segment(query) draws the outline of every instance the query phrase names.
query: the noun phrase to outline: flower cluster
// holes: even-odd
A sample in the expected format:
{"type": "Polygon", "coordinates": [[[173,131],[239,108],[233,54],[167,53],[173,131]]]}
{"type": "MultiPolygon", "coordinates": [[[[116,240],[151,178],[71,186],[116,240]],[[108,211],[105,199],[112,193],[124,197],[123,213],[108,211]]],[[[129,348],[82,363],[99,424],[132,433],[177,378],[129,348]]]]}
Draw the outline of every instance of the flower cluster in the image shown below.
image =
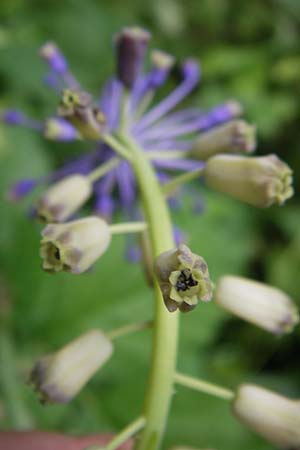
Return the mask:
{"type": "MultiPolygon", "coordinates": [[[[197,61],[189,58],[178,65],[173,56],[159,50],[152,51],[150,70],[144,69],[150,34],[145,30],[133,27],[124,29],[115,36],[116,73],[104,85],[100,99],[95,99],[85,91],[70,71],[69,65],[56,44],[47,42],[39,52],[50,69],[45,79],[58,96],[58,106],[54,116],[41,122],[30,118],[20,111],[8,110],[2,113],[2,120],[8,124],[19,125],[39,131],[48,139],[67,142],[83,139],[94,142],[91,151],[43,178],[21,180],[11,189],[10,198],[18,201],[40,184],[49,185],[35,204],[36,217],[47,224],[42,232],[41,253],[43,269],[52,273],[63,271],[79,274],[88,270],[107,249],[113,233],[142,232],[144,260],[149,279],[156,282],[157,289],[156,332],[154,343],[159,349],[152,359],[152,380],[150,396],[155,394],[155,382],[164,405],[161,409],[156,399],[147,402],[150,413],[133,423],[132,430],[138,431],[148,421],[147,427],[161,413],[160,423],[164,424],[175,381],[233,400],[233,413],[244,423],[277,445],[287,448],[300,448],[299,421],[299,402],[286,399],[261,388],[245,385],[239,388],[236,395],[228,390],[175,373],[176,353],[176,311],[186,312],[194,309],[200,301],[210,301],[214,296],[216,304],[234,314],[275,334],[289,333],[299,321],[299,314],[292,300],[280,290],[264,284],[234,276],[224,276],[216,282],[215,295],[206,261],[173,237],[166,200],[172,205],[173,195],[184,182],[200,178],[210,188],[256,207],[263,208],[276,204],[282,205],[293,194],[291,169],[275,155],[256,157],[250,155],[256,148],[255,127],[240,119],[242,108],[236,101],[228,101],[206,112],[196,108],[176,108],[199,85],[201,74],[197,61]],[[154,105],[154,96],[174,73],[173,68],[179,69],[180,79],[174,90],[154,105]],[[121,209],[125,218],[136,221],[110,225],[115,209],[121,209]],[[82,218],[76,217],[88,200],[92,203],[93,215],[82,218]],[[140,192],[145,204],[143,210],[139,209],[138,199],[140,192]],[[174,172],[183,172],[173,177],[174,172]],[[136,222],[141,217],[146,221],[136,222]]],[[[112,354],[113,348],[110,337],[123,334],[124,330],[107,336],[98,330],[91,330],[57,352],[39,359],[32,373],[31,380],[44,402],[69,402],[112,354]]],[[[150,433],[151,448],[156,448],[151,439],[157,435],[157,446],[163,430],[158,437],[157,422],[150,433]]],[[[130,331],[142,328],[134,325],[130,331]]]]}

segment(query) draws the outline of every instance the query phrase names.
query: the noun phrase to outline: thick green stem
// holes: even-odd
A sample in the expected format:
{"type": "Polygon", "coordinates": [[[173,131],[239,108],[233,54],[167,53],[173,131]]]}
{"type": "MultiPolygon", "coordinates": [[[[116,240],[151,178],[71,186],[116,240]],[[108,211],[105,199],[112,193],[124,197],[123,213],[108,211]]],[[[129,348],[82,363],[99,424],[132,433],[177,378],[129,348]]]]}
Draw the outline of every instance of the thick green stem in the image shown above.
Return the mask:
{"type": "MultiPolygon", "coordinates": [[[[174,374],[176,362],[177,350],[178,321],[179,317],[177,312],[169,313],[164,304],[161,292],[155,280],[155,308],[153,342],[150,372],[145,399],[143,415],[146,419],[146,425],[136,445],[136,450],[154,450],[159,447],[165,430],[171,399],[173,392],[174,374]]],[[[124,137],[132,153],[132,165],[136,174],[142,200],[145,217],[147,221],[152,250],[154,257],[165,251],[175,247],[173,238],[172,227],[167,206],[151,164],[145,156],[143,151],[129,138],[124,137]]]]}

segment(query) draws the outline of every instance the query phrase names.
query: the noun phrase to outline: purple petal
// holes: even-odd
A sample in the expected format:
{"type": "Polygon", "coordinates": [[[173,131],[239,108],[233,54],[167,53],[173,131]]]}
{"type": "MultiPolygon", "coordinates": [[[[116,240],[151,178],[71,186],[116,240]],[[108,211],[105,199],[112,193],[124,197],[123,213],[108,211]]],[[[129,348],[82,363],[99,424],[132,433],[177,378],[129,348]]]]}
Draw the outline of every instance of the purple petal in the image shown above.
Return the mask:
{"type": "Polygon", "coordinates": [[[136,245],[130,244],[132,245],[128,245],[126,249],[126,258],[129,262],[134,263],[138,263],[141,259],[141,248],[136,245]]]}
{"type": "Polygon", "coordinates": [[[135,184],[134,179],[131,168],[127,162],[123,161],[115,170],[118,184],[121,201],[125,208],[131,207],[134,202],[135,198],[135,184]]]}
{"type": "Polygon", "coordinates": [[[104,86],[101,97],[100,102],[100,108],[104,113],[106,117],[107,122],[109,129],[113,129],[117,127],[119,120],[120,109],[123,91],[123,87],[119,80],[115,79],[110,79],[104,86]]]}
{"type": "Polygon", "coordinates": [[[46,42],[41,48],[39,52],[40,55],[54,72],[60,75],[64,75],[68,70],[68,64],[65,58],[60,50],[56,44],[52,42],[46,42]]]}
{"type": "Polygon", "coordinates": [[[29,179],[24,179],[19,181],[12,186],[7,194],[7,198],[11,201],[18,201],[20,200],[32,192],[35,187],[39,184],[39,180],[29,179]]]}
{"type": "Polygon", "coordinates": [[[140,132],[158,120],[165,115],[171,110],[189,94],[195,87],[198,83],[200,75],[197,63],[189,59],[183,66],[182,71],[184,77],[183,81],[180,86],[176,89],[168,96],[146,114],[137,124],[134,129],[135,132],[140,132]]]}
{"type": "Polygon", "coordinates": [[[178,227],[174,226],[173,229],[173,237],[175,241],[177,247],[178,246],[186,242],[187,238],[186,234],[178,227]]]}

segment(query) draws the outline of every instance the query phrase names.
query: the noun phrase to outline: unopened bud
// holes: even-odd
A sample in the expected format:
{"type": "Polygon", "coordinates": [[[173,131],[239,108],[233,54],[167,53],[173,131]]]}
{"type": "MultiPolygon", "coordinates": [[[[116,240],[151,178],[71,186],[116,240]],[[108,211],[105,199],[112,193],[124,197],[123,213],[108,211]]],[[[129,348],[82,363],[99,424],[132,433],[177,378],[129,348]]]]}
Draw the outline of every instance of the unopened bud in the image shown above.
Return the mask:
{"type": "Polygon", "coordinates": [[[293,195],[292,180],[292,171],[287,164],[280,160],[277,156],[272,154],[267,156],[259,157],[248,157],[232,155],[217,155],[208,159],[204,171],[204,176],[206,184],[211,188],[257,207],[267,207],[276,204],[282,204],[293,195]]]}
{"type": "Polygon", "coordinates": [[[89,269],[93,264],[106,250],[110,243],[111,235],[108,224],[99,217],[90,217],[63,224],[49,224],[42,232],[41,248],[40,253],[43,260],[42,266],[45,271],[53,273],[63,271],[79,274],[89,269]]]}
{"type": "Polygon", "coordinates": [[[225,124],[212,129],[212,130],[202,134],[196,139],[190,152],[191,156],[198,159],[205,160],[216,154],[223,153],[249,153],[255,150],[256,144],[256,127],[242,120],[234,120],[225,124]]]}
{"type": "Polygon", "coordinates": [[[268,331],[279,335],[291,332],[296,324],[299,322],[299,315],[297,309],[289,296],[277,288],[258,282],[244,278],[229,275],[221,277],[217,283],[214,298],[215,302],[223,308],[228,311],[247,321],[252,323],[268,331]]]}
{"type": "Polygon", "coordinates": [[[47,42],[41,47],[40,52],[39,51],[41,57],[45,60],[51,69],[55,72],[61,75],[62,75],[67,71],[68,67],[67,61],[66,60],[61,52],[55,43],[51,42],[47,42]]]}
{"type": "Polygon", "coordinates": [[[145,55],[150,37],[150,33],[145,30],[138,27],[127,27],[117,34],[114,41],[117,59],[117,72],[119,80],[128,88],[131,88],[139,75],[143,64],[145,55]]]}
{"type": "Polygon", "coordinates": [[[277,447],[289,450],[300,450],[300,401],[286,398],[276,393],[254,385],[248,384],[244,384],[239,387],[235,398],[233,401],[233,413],[241,422],[255,432],[259,434],[277,447]]]}
{"type": "Polygon", "coordinates": [[[88,178],[88,177],[78,174],[69,176],[49,187],[38,201],[36,211],[38,217],[44,222],[50,222],[55,223],[64,221],[74,214],[87,200],[90,196],[92,192],[92,185],[88,178]]]}
{"type": "Polygon", "coordinates": [[[179,308],[181,312],[186,312],[195,308],[200,300],[205,301],[211,300],[212,294],[212,284],[209,277],[208,267],[203,258],[193,253],[186,245],[182,244],[179,247],[161,254],[156,258],[155,265],[155,270],[167,309],[171,312],[175,311],[179,308]]]}
{"type": "Polygon", "coordinates": [[[110,357],[113,351],[113,347],[111,341],[99,330],[90,330],[68,344],[56,352],[45,356],[38,360],[31,373],[30,379],[39,395],[42,403],[68,403],[82,388],[90,379],[104,364],[110,357]]]}
{"type": "Polygon", "coordinates": [[[106,128],[106,120],[105,116],[98,108],[93,106],[92,102],[92,98],[87,92],[75,90],[65,89],[63,93],[58,111],[58,115],[68,121],[77,129],[81,136],[87,139],[96,140],[102,136],[106,128]]]}
{"type": "Polygon", "coordinates": [[[61,118],[53,118],[46,120],[44,127],[44,134],[46,138],[50,140],[65,141],[65,142],[72,141],[79,138],[78,132],[75,127],[67,121],[61,118]]]}

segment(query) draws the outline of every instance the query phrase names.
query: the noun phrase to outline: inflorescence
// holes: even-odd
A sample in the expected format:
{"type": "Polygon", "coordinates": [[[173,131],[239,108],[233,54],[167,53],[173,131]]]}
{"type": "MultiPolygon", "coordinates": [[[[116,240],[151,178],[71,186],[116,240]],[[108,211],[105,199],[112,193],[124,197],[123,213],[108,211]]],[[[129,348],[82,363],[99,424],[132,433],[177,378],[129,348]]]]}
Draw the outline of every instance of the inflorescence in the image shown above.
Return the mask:
{"type": "Polygon", "coordinates": [[[63,271],[79,274],[88,270],[108,248],[113,234],[121,233],[141,233],[143,259],[149,281],[157,287],[156,294],[157,306],[153,323],[129,325],[109,333],[93,330],[83,334],[63,348],[40,359],[32,372],[31,379],[43,402],[69,402],[113,353],[112,339],[153,325],[155,336],[153,342],[152,379],[144,412],[106,447],[113,450],[129,437],[145,428],[138,445],[140,450],[159,447],[175,382],[232,401],[234,415],[251,428],[275,444],[285,448],[300,449],[300,403],[252,385],[241,385],[236,392],[175,372],[178,312],[192,311],[200,301],[209,301],[214,296],[218,306],[276,335],[291,332],[299,320],[298,312],[292,300],[280,290],[245,278],[226,276],[217,281],[214,294],[206,261],[180,242],[182,237],[178,230],[171,237],[167,201],[172,206],[183,183],[201,178],[208,187],[256,207],[264,208],[276,204],[282,205],[293,194],[291,169],[275,155],[257,157],[249,156],[256,148],[255,127],[240,118],[243,109],[237,101],[228,101],[206,112],[196,107],[177,109],[178,105],[196,89],[200,82],[201,74],[197,61],[189,58],[178,65],[174,57],[160,50],[154,50],[150,56],[150,68],[145,71],[145,61],[150,35],[146,30],[134,27],[122,29],[115,37],[116,73],[104,85],[100,99],[95,99],[86,92],[71,72],[67,61],[55,43],[49,42],[40,49],[40,55],[49,67],[45,80],[58,96],[57,113],[43,121],[30,118],[18,110],[7,110],[1,113],[2,122],[22,126],[40,132],[46,139],[64,142],[85,140],[94,142],[90,151],[41,179],[25,179],[18,182],[10,189],[9,197],[16,201],[31,193],[38,185],[49,185],[35,204],[35,217],[48,224],[42,232],[41,249],[44,270],[53,273],[63,271]],[[166,97],[154,104],[155,96],[159,90],[175,73],[179,73],[179,83],[166,97]],[[92,198],[93,216],[78,217],[80,209],[92,198]],[[111,224],[113,213],[120,209],[128,222],[111,224]],[[164,355],[161,361],[156,355],[164,355]],[[138,203],[142,197],[143,207],[138,203]]]}

